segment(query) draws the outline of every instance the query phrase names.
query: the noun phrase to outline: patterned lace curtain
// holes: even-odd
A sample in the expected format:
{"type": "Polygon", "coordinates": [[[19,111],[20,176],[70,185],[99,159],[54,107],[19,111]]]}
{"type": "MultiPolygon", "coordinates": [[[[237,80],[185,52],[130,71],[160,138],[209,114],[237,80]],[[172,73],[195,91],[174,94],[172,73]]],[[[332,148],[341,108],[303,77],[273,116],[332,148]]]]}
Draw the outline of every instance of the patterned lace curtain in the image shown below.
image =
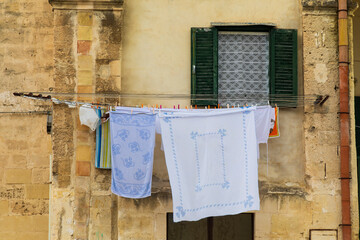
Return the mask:
{"type": "Polygon", "coordinates": [[[246,104],[251,105],[262,105],[267,104],[269,97],[269,35],[265,33],[225,32],[219,32],[218,41],[218,97],[220,106],[233,105],[242,105],[246,104]]]}

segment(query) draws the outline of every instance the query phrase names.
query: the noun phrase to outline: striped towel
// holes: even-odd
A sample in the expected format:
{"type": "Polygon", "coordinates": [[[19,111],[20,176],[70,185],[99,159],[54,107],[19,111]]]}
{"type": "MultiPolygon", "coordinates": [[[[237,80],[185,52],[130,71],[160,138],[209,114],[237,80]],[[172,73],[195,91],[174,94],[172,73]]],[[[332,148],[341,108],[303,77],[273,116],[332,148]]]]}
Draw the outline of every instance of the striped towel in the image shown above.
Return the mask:
{"type": "MultiPolygon", "coordinates": [[[[106,123],[103,123],[99,125],[99,126],[96,130],[96,147],[95,166],[96,168],[109,169],[111,169],[111,147],[110,128],[110,124],[108,120],[106,123]]],[[[103,110],[97,109],[96,112],[100,118],[105,111],[106,110],[103,110]]]]}

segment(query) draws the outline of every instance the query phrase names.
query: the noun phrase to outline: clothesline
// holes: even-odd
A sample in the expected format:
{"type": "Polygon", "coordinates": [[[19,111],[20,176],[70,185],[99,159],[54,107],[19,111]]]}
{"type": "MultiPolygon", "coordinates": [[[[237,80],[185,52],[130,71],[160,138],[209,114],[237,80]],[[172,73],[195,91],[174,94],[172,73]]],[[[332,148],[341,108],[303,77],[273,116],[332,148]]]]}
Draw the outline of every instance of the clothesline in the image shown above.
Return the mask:
{"type": "MultiPolygon", "coordinates": [[[[171,94],[156,93],[152,94],[140,93],[72,93],[50,92],[30,92],[33,94],[40,95],[38,94],[45,95],[50,95],[51,97],[62,96],[66,96],[97,97],[120,98],[151,98],[156,99],[160,98],[179,99],[188,99],[195,98],[198,100],[213,100],[214,98],[218,98],[218,94],[171,94]]],[[[254,99],[267,99],[278,98],[286,100],[301,99],[305,99],[314,100],[320,95],[300,95],[296,96],[277,94],[267,94],[267,97],[251,98],[254,99]]],[[[229,100],[246,100],[250,98],[246,97],[242,98],[232,98],[229,100]]],[[[252,93],[257,91],[248,91],[252,93]]],[[[25,93],[16,93],[19,94],[27,94],[25,93]]]]}
{"type": "MultiPolygon", "coordinates": [[[[185,99],[190,100],[192,97],[198,101],[214,100],[214,95],[204,94],[138,94],[122,93],[118,94],[112,93],[62,93],[40,92],[34,92],[32,93],[14,93],[14,95],[37,100],[51,101],[57,104],[61,103],[66,104],[70,107],[75,107],[79,105],[88,105],[103,109],[107,109],[111,106],[118,105],[121,100],[134,98],[141,99],[161,99],[165,100],[176,99],[185,99]],[[74,101],[68,100],[62,100],[51,96],[64,96],[62,97],[71,96],[84,97],[89,96],[93,97],[118,98],[113,100],[115,103],[93,102],[74,101]]],[[[236,101],[249,102],[256,101],[264,103],[267,102],[269,106],[272,101],[276,100],[277,103],[282,103],[283,105],[287,103],[296,101],[298,107],[308,104],[318,104],[322,105],[328,98],[328,96],[315,95],[299,96],[289,96],[271,95],[268,97],[260,98],[227,98],[226,101],[236,101]]],[[[219,98],[218,108],[226,106],[225,99],[219,98]]],[[[230,104],[230,107],[234,107],[239,106],[239,104],[230,104]]],[[[152,107],[159,106],[163,106],[157,103],[156,105],[152,105],[152,107]]],[[[139,105],[129,106],[130,107],[139,107],[139,105]]],[[[250,104],[254,106],[257,104],[250,104]]]]}

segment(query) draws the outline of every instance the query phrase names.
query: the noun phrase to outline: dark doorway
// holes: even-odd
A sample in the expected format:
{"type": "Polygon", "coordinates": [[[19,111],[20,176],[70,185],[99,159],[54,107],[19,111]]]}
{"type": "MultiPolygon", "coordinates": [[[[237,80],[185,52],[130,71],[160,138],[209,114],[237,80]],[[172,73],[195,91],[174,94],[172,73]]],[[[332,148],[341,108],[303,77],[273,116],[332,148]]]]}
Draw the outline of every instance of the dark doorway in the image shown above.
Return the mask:
{"type": "Polygon", "coordinates": [[[168,212],[167,217],[167,240],[254,240],[254,214],[248,213],[233,215],[217,217],[211,217],[194,222],[185,221],[177,223],[173,223],[173,214],[168,212]]]}

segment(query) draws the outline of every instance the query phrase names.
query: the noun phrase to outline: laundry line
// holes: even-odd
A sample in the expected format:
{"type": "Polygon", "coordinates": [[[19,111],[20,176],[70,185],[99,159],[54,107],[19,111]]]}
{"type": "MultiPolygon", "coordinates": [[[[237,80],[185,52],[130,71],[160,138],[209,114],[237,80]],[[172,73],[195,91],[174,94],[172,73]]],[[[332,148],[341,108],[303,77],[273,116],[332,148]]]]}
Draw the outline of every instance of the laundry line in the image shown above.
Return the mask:
{"type": "MultiPolygon", "coordinates": [[[[177,99],[182,100],[211,101],[218,100],[217,108],[225,107],[229,101],[236,102],[240,101],[246,104],[252,102],[267,103],[268,105],[275,100],[278,103],[284,106],[288,103],[297,102],[296,106],[299,107],[309,104],[318,104],[322,105],[329,97],[328,95],[324,96],[320,95],[292,96],[286,96],[275,94],[268,97],[227,98],[225,99],[213,94],[147,94],[125,93],[67,93],[45,92],[32,92],[28,93],[18,92],[14,92],[14,96],[23,97],[36,100],[52,101],[56,104],[62,103],[66,104],[70,107],[75,107],[79,105],[88,105],[98,107],[108,108],[111,106],[119,106],[122,100],[133,99],[143,100],[150,99],[173,100],[177,99]],[[77,101],[73,100],[74,97],[91,97],[97,99],[91,102],[77,101]],[[112,99],[112,103],[106,102],[102,99],[98,98],[112,99]],[[54,97],[60,97],[71,98],[69,99],[60,99],[54,97]]],[[[139,103],[131,106],[127,103],[127,107],[139,107],[139,103]]],[[[230,107],[235,107],[240,104],[230,104],[230,107]]],[[[161,106],[161,104],[156,104],[151,107],[161,106]]],[[[251,106],[255,106],[259,104],[251,104],[251,106]]],[[[208,105],[208,108],[215,107],[208,105]]],[[[144,104],[150,107],[152,105],[144,104]]],[[[169,108],[172,108],[171,103],[169,108]]]]}
{"type": "MultiPolygon", "coordinates": [[[[45,96],[45,95],[53,97],[60,96],[70,97],[74,96],[87,97],[96,97],[119,98],[151,98],[158,99],[156,98],[183,99],[189,99],[194,98],[202,100],[212,100],[219,97],[220,93],[216,94],[189,94],[167,93],[156,93],[152,94],[142,93],[74,93],[52,92],[30,92],[33,94],[45,96]]],[[[311,100],[315,99],[320,95],[299,95],[295,96],[291,95],[275,94],[267,94],[266,97],[257,97],[252,99],[266,99],[277,98],[289,100],[296,99],[311,99],[311,100]]],[[[245,98],[228,98],[234,100],[242,100],[251,99],[249,96],[245,98]]],[[[250,94],[257,91],[249,91],[250,94]]],[[[21,92],[17,94],[26,94],[21,92]]]]}

